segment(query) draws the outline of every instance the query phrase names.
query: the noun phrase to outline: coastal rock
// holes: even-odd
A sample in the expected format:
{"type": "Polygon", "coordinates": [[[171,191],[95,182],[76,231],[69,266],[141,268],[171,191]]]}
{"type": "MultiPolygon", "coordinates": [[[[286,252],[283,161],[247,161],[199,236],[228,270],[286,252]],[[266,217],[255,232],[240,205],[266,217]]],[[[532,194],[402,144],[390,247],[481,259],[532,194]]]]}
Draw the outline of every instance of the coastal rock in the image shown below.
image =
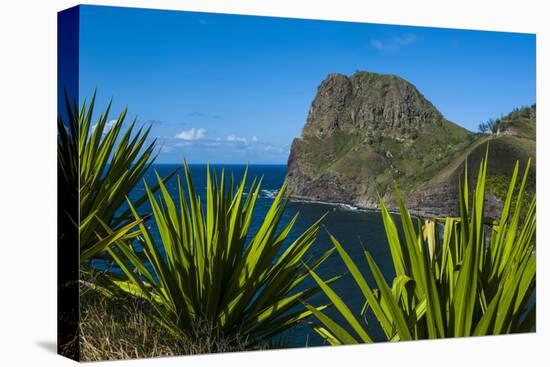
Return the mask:
{"type": "MultiPolygon", "coordinates": [[[[469,175],[473,183],[479,162],[485,153],[487,142],[491,141],[489,174],[498,177],[510,175],[517,159],[523,163],[535,155],[534,119],[526,118],[535,114],[531,111],[513,113],[528,119],[519,124],[501,125],[503,133],[493,135],[473,133],[446,119],[418,90],[414,85],[397,76],[359,71],[349,77],[341,74],[330,74],[320,84],[310,109],[301,136],[293,141],[288,162],[287,178],[294,197],[303,199],[346,204],[364,208],[379,208],[379,194],[391,209],[395,209],[394,186],[401,191],[409,209],[423,215],[457,215],[458,182],[468,159],[469,175]]],[[[488,190],[486,206],[489,214],[495,216],[502,208],[502,198],[488,190]]]]}
{"type": "Polygon", "coordinates": [[[320,85],[308,115],[306,124],[303,130],[302,136],[309,136],[322,137],[338,132],[351,132],[357,129],[369,129],[387,133],[397,129],[396,135],[427,125],[439,123],[444,119],[441,113],[417,90],[415,86],[394,75],[385,75],[363,72],[357,72],[350,77],[340,74],[330,74],[320,85]]]}

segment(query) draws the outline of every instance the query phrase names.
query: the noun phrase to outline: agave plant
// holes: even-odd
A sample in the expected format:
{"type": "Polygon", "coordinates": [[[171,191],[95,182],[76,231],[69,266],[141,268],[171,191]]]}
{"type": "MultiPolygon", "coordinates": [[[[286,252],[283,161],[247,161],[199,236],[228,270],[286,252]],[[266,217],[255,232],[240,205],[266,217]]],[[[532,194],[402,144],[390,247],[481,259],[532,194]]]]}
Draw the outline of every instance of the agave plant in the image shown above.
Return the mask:
{"type": "MultiPolygon", "coordinates": [[[[135,118],[126,129],[122,129],[127,113],[126,108],[116,120],[109,122],[108,118],[111,107],[111,102],[93,125],[92,121],[96,96],[95,92],[88,106],[85,101],[80,109],[66,97],[68,122],[58,117],[58,168],[60,172],[60,184],[68,190],[65,194],[72,203],[67,205],[70,209],[65,212],[72,224],[78,227],[80,244],[80,259],[83,263],[100,255],[104,249],[118,239],[135,236],[136,232],[129,233],[142,220],[133,216],[129,208],[125,209],[126,199],[130,192],[143,177],[155,158],[153,154],[156,141],[146,144],[151,127],[145,130],[141,128],[134,134],[135,118]],[[112,229],[108,235],[105,225],[112,229]],[[80,210],[71,210],[72,206],[80,210]]],[[[137,207],[147,199],[144,195],[133,204],[137,207]]]]}
{"type": "MultiPolygon", "coordinates": [[[[492,223],[484,217],[485,185],[487,166],[487,155],[480,165],[476,188],[469,199],[467,170],[465,170],[463,183],[459,184],[460,218],[442,218],[415,225],[400,196],[397,191],[403,237],[399,233],[392,217],[382,201],[382,215],[395,273],[392,283],[388,284],[370,253],[365,251],[366,258],[376,286],[370,285],[335,237],[329,236],[365,299],[366,304],[381,326],[386,339],[390,341],[512,333],[531,331],[535,324],[535,304],[534,300],[536,265],[535,239],[536,221],[536,197],[529,203],[526,216],[521,217],[525,184],[528,176],[530,160],[518,190],[517,184],[519,164],[514,169],[500,219],[492,223]],[[437,221],[443,224],[443,234],[438,233],[437,221]]],[[[344,319],[346,325],[339,325],[327,315],[306,303],[306,307],[314,313],[319,323],[313,327],[330,344],[348,344],[373,341],[368,330],[357,315],[353,314],[342,299],[312,269],[311,274],[344,319]]]]}
{"type": "MultiPolygon", "coordinates": [[[[312,312],[303,310],[299,299],[306,299],[320,289],[316,286],[307,289],[303,284],[309,274],[303,263],[314,269],[328,257],[333,249],[314,259],[306,253],[315,242],[321,218],[289,244],[288,237],[296,222],[297,214],[284,226],[281,222],[288,200],[286,183],[282,186],[258,229],[252,234],[251,225],[262,182],[255,178],[245,194],[247,172],[239,185],[234,186],[233,179],[227,179],[223,170],[219,176],[207,169],[206,199],[204,203],[194,187],[189,168],[184,164],[186,190],[178,174],[178,196],[173,198],[159,176],[158,181],[160,192],[158,199],[146,184],[146,191],[152,211],[152,217],[160,235],[158,240],[144,223],[140,224],[141,234],[136,241],[116,241],[116,247],[106,249],[116,261],[126,278],[121,280],[116,274],[110,279],[121,290],[146,300],[151,304],[159,321],[175,334],[201,338],[194,333],[196,323],[208,324],[221,335],[245,335],[250,346],[258,345],[307,318],[312,312]]],[[[133,204],[128,203],[136,219],[141,217],[133,204]]],[[[314,308],[320,312],[325,306],[314,308]]]]}

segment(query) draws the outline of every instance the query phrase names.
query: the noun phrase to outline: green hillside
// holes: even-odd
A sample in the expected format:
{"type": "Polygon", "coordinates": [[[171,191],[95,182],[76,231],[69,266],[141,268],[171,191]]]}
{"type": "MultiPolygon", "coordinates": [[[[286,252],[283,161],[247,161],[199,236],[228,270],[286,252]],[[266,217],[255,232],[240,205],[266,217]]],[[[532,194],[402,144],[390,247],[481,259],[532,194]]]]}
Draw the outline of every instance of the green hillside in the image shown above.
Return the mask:
{"type": "MultiPolygon", "coordinates": [[[[405,194],[407,204],[414,210],[428,214],[455,214],[456,181],[463,170],[467,158],[473,174],[481,157],[485,154],[486,143],[490,144],[489,186],[493,191],[488,204],[495,212],[499,210],[499,190],[518,159],[524,164],[531,157],[535,158],[536,113],[535,106],[515,110],[496,121],[495,133],[473,133],[448,120],[411,84],[397,76],[360,72],[349,77],[332,73],[320,84],[301,137],[293,141],[289,160],[288,180],[296,198],[343,203],[369,208],[378,207],[378,192],[391,204],[393,200],[393,186],[397,185],[405,194]]],[[[534,193],[534,174],[530,184],[534,193]]]]}

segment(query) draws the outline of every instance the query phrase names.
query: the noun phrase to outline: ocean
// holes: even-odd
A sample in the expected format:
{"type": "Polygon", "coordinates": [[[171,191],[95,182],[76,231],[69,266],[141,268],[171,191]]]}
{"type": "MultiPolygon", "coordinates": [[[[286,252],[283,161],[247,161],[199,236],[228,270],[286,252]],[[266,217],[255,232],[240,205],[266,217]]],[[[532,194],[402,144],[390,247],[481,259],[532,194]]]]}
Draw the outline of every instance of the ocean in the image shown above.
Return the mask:
{"type": "MultiPolygon", "coordinates": [[[[287,245],[323,215],[328,213],[323,226],[340,241],[371,285],[374,285],[364,255],[364,249],[368,250],[377,262],[386,278],[390,279],[394,276],[391,257],[388,247],[380,213],[375,211],[362,211],[346,206],[296,201],[291,200],[281,223],[281,227],[285,224],[298,212],[299,217],[288,239],[287,245]]],[[[248,185],[254,177],[264,177],[251,228],[251,233],[255,233],[273,201],[274,197],[284,181],[286,174],[286,165],[249,165],[248,185]]],[[[345,274],[343,278],[331,286],[354,312],[358,316],[364,305],[364,299],[352,276],[348,274],[339,254],[335,253],[318,268],[317,272],[324,280],[339,274],[345,274]]],[[[304,324],[286,332],[281,336],[288,347],[320,346],[325,343],[309,325],[304,324]]],[[[176,170],[183,174],[182,165],[156,164],[147,172],[145,179],[150,186],[156,184],[155,170],[163,177],[176,170]]],[[[189,165],[196,190],[204,197],[206,182],[206,165],[189,165]]],[[[312,247],[310,254],[315,256],[321,254],[332,247],[326,232],[323,228],[319,233],[316,243],[312,247]]],[[[245,171],[246,165],[211,165],[218,173],[225,169],[226,174],[232,174],[239,183],[245,171]]],[[[383,335],[375,319],[366,319],[371,337],[376,340],[383,340],[383,335]]],[[[168,181],[167,188],[174,196],[178,196],[176,179],[168,181]]],[[[328,300],[321,294],[309,300],[311,304],[319,305],[328,300]]],[[[131,199],[139,197],[145,192],[142,184],[131,193],[131,199]]],[[[340,320],[335,309],[328,309],[327,313],[336,320],[340,320]]],[[[313,280],[309,279],[305,286],[313,284],[313,280]]],[[[395,217],[398,227],[400,222],[395,217]]]]}

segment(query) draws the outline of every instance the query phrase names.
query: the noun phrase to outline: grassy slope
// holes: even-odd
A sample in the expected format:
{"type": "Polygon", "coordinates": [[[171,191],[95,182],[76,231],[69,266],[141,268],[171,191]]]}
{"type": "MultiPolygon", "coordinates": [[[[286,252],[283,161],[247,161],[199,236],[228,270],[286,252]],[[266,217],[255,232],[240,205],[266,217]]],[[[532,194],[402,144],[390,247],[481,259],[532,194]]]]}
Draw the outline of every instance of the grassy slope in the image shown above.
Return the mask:
{"type": "Polygon", "coordinates": [[[453,157],[449,157],[448,163],[443,168],[437,172],[435,176],[426,182],[427,185],[439,183],[444,181],[453,175],[455,172],[460,171],[463,166],[464,161],[479,147],[483,145],[490,140],[490,136],[479,136],[479,137],[453,157]]]}
{"type": "Polygon", "coordinates": [[[507,132],[520,137],[534,140],[536,136],[536,126],[535,122],[536,118],[536,104],[529,107],[523,107],[519,109],[516,109],[505,116],[497,120],[497,125],[499,130],[506,133],[507,132]]]}
{"type": "Polygon", "coordinates": [[[453,159],[439,172],[431,179],[426,182],[426,186],[437,184],[458,176],[463,172],[464,162],[468,158],[469,172],[475,174],[480,161],[485,154],[487,143],[489,143],[489,165],[488,172],[489,176],[496,175],[508,175],[513,171],[516,161],[520,161],[520,168],[523,168],[528,159],[532,157],[532,164],[535,165],[535,140],[509,135],[494,137],[484,135],[479,137],[469,146],[453,159]]]}
{"type": "MultiPolygon", "coordinates": [[[[383,193],[396,181],[403,189],[412,189],[425,182],[425,177],[430,177],[447,165],[450,160],[461,152],[473,142],[473,134],[453,123],[448,121],[442,123],[420,131],[414,140],[392,138],[387,136],[369,136],[365,130],[358,130],[352,133],[337,133],[330,137],[318,138],[311,137],[303,139],[305,158],[314,177],[327,173],[336,173],[341,176],[353,180],[367,180],[369,184],[369,195],[375,195],[377,191],[383,193]]],[[[395,134],[400,134],[396,129],[395,134]]]]}
{"type": "Polygon", "coordinates": [[[505,192],[503,188],[507,182],[516,162],[520,162],[520,172],[522,172],[528,160],[532,158],[532,167],[526,190],[527,194],[534,194],[535,188],[536,142],[536,106],[517,109],[498,120],[500,134],[484,135],[479,134],[476,140],[436,175],[430,180],[426,182],[426,186],[454,179],[463,172],[464,162],[468,157],[470,175],[474,175],[481,159],[485,154],[486,144],[489,143],[488,189],[495,194],[498,198],[502,199],[505,192]]]}
{"type": "MultiPolygon", "coordinates": [[[[360,195],[375,197],[377,192],[384,194],[390,191],[395,182],[405,192],[416,192],[444,182],[455,181],[463,171],[465,159],[468,158],[472,178],[475,174],[479,161],[484,156],[487,142],[490,143],[489,187],[498,197],[499,189],[508,180],[516,161],[520,161],[522,168],[530,157],[534,159],[536,151],[535,146],[535,121],[522,109],[511,118],[512,113],[502,118],[504,134],[498,135],[475,134],[449,121],[420,130],[419,135],[413,140],[396,139],[385,136],[372,136],[362,129],[351,133],[338,133],[331,137],[303,139],[303,147],[313,178],[328,173],[334,173],[356,183],[360,195]]],[[[534,168],[527,189],[534,193],[534,168]]]]}
{"type": "MultiPolygon", "coordinates": [[[[246,347],[247,339],[245,335],[229,338],[222,338],[217,331],[205,324],[197,324],[195,331],[197,336],[193,338],[177,337],[169,333],[154,317],[153,311],[148,303],[133,297],[125,296],[121,298],[110,298],[84,285],[81,295],[80,333],[81,361],[97,361],[170,356],[212,353],[221,353],[250,350],[246,347]]],[[[258,349],[268,348],[262,346],[258,349]]]]}

